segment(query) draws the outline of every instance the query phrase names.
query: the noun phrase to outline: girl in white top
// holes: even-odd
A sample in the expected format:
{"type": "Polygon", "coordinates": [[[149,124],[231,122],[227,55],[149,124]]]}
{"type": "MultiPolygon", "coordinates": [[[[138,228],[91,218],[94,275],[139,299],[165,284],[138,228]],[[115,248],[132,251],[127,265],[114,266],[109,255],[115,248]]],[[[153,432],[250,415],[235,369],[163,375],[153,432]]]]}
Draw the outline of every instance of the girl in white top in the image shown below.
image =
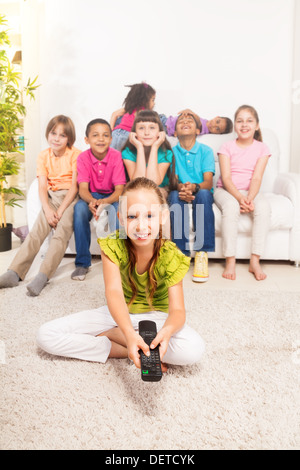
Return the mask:
{"type": "Polygon", "coordinates": [[[235,266],[235,255],[238,226],[240,214],[249,214],[253,216],[252,246],[249,272],[253,274],[258,281],[267,278],[260,265],[260,258],[263,253],[266,236],[269,229],[271,212],[269,203],[263,194],[259,192],[264,172],[270,156],[270,152],[268,148],[262,141],[258,115],[254,108],[244,104],[236,111],[234,122],[237,139],[223,144],[218,153],[219,157],[221,175],[214,196],[215,201],[222,213],[222,230],[223,248],[226,264],[223,277],[232,280],[236,279],[235,266]]]}

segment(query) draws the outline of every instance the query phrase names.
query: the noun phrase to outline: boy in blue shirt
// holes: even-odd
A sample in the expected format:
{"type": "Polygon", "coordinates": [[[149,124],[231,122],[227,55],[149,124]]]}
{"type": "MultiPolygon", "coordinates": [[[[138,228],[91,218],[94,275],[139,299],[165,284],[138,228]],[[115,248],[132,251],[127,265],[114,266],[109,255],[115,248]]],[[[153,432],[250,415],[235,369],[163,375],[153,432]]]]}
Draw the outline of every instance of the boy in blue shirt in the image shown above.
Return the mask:
{"type": "Polygon", "coordinates": [[[215,251],[215,238],[214,215],[212,207],[213,201],[213,176],[215,172],[215,166],[213,150],[206,145],[199,143],[196,138],[200,131],[192,114],[185,113],[178,117],[174,136],[178,137],[179,142],[173,149],[175,157],[175,171],[178,181],[177,189],[170,192],[168,200],[170,206],[172,239],[181,251],[188,256],[190,255],[189,236],[190,231],[189,208],[188,203],[192,204],[193,223],[195,236],[193,249],[196,253],[193,278],[195,282],[205,282],[208,278],[208,257],[207,252],[215,251]]]}

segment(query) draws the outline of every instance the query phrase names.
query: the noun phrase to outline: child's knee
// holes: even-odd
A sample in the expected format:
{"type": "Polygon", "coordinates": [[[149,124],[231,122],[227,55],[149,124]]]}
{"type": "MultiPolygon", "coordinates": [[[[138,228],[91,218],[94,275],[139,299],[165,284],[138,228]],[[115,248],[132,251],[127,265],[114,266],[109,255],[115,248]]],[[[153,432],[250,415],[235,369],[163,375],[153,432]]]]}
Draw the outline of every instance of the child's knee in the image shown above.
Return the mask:
{"type": "Polygon", "coordinates": [[[79,200],[74,207],[74,222],[80,220],[84,220],[82,219],[88,218],[90,212],[88,206],[86,202],[82,200],[79,200]]]}
{"type": "Polygon", "coordinates": [[[39,348],[43,350],[48,353],[53,354],[54,352],[53,340],[55,336],[56,336],[54,331],[50,324],[52,322],[48,322],[40,327],[37,333],[36,338],[36,342],[39,348]]]}
{"type": "Polygon", "coordinates": [[[213,197],[211,191],[207,189],[201,189],[196,193],[195,197],[196,203],[205,204],[212,204],[213,202],[213,197]]]}
{"type": "Polygon", "coordinates": [[[185,365],[191,365],[200,362],[205,351],[205,344],[202,338],[195,331],[195,334],[193,338],[189,340],[188,348],[185,353],[185,365]]]}
{"type": "Polygon", "coordinates": [[[170,355],[166,352],[166,359],[165,357],[167,363],[179,365],[184,366],[194,364],[201,361],[205,348],[205,344],[203,340],[199,334],[195,331],[187,327],[189,329],[188,334],[185,338],[181,338],[180,340],[175,340],[170,349],[170,355]]]}
{"type": "Polygon", "coordinates": [[[224,217],[238,218],[240,215],[240,206],[237,200],[232,199],[225,202],[224,203],[222,207],[222,212],[224,217]]]}
{"type": "Polygon", "coordinates": [[[174,190],[170,192],[168,196],[168,201],[169,205],[175,204],[180,202],[179,194],[177,190],[174,190]]]}

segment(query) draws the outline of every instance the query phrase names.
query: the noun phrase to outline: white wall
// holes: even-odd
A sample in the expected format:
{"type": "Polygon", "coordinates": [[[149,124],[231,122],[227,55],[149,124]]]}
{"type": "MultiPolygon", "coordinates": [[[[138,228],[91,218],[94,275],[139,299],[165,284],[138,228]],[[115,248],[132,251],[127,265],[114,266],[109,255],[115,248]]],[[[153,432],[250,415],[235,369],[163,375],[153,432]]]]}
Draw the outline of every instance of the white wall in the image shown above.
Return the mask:
{"type": "Polygon", "coordinates": [[[291,138],[291,163],[290,167],[291,171],[300,173],[300,0],[296,0],[296,4],[294,22],[294,57],[293,80],[292,86],[293,90],[292,103],[292,115],[291,138]]]}
{"type": "MultiPolygon", "coordinates": [[[[29,151],[27,167],[28,183],[35,177],[36,147],[44,148],[46,144],[43,133],[49,119],[58,113],[68,114],[75,122],[78,136],[76,146],[85,150],[84,133],[87,122],[96,117],[109,119],[113,110],[120,107],[128,90],[123,86],[146,80],[157,90],[156,110],[160,113],[174,114],[184,107],[189,107],[207,119],[219,114],[232,117],[238,105],[247,103],[256,107],[263,127],[271,128],[277,133],[283,154],[282,171],[289,170],[290,146],[291,106],[293,58],[294,0],[184,0],[127,0],[29,0],[23,2],[24,18],[24,39],[27,50],[27,58],[37,56],[35,68],[32,64],[27,70],[32,77],[37,71],[41,85],[37,102],[32,107],[32,116],[39,110],[40,118],[35,133],[33,122],[27,128],[27,147],[29,151]]],[[[26,70],[26,51],[24,51],[24,67],[26,70]]]]}

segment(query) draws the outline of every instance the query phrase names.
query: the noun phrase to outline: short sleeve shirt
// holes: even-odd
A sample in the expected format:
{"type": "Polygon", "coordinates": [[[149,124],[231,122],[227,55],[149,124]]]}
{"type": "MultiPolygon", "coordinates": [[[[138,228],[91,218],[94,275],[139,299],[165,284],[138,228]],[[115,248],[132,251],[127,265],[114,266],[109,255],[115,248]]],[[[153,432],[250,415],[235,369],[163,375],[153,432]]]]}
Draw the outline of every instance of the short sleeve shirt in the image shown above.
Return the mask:
{"type": "Polygon", "coordinates": [[[67,148],[63,156],[56,157],[50,147],[40,153],[37,160],[37,177],[42,176],[46,176],[48,181],[48,190],[56,191],[59,190],[67,190],[71,188],[73,174],[77,169],[77,158],[81,151],[74,147],[70,148],[67,148]]]}
{"type": "MultiPolygon", "coordinates": [[[[231,175],[233,183],[238,190],[249,190],[251,180],[257,163],[260,158],[271,155],[270,151],[267,145],[256,140],[249,146],[245,148],[239,147],[235,140],[231,140],[223,144],[217,154],[227,155],[230,159],[231,175]]],[[[217,183],[217,187],[223,187],[223,184],[221,175],[217,183]]]]}
{"type": "Polygon", "coordinates": [[[175,172],[178,177],[179,182],[183,183],[183,184],[188,182],[196,184],[201,184],[204,180],[204,173],[208,172],[215,173],[215,163],[213,150],[209,146],[200,143],[197,141],[190,151],[181,147],[179,142],[173,149],[175,157],[175,172]]]}
{"type": "MultiPolygon", "coordinates": [[[[181,252],[173,242],[166,240],[161,248],[154,270],[155,275],[157,282],[157,288],[153,298],[153,303],[152,308],[149,304],[147,299],[148,271],[140,275],[135,270],[133,274],[134,281],[136,284],[138,292],[136,298],[130,307],[130,312],[135,314],[148,312],[154,309],[168,313],[169,304],[168,299],[168,288],[178,283],[183,279],[189,268],[190,263],[190,259],[181,252]]],[[[132,297],[132,292],[129,281],[129,257],[125,241],[125,237],[120,238],[120,232],[117,231],[108,237],[103,239],[97,239],[101,249],[108,257],[111,261],[119,266],[120,270],[123,290],[125,299],[128,305],[132,297]]]]}
{"type": "Polygon", "coordinates": [[[122,159],[121,153],[110,147],[104,159],[100,161],[95,157],[90,148],[79,155],[77,162],[78,180],[78,184],[84,182],[89,183],[90,192],[95,192],[103,194],[111,194],[117,185],[122,185],[126,184],[126,179],[124,165],[122,159]]]}
{"type": "MultiPolygon", "coordinates": [[[[158,164],[163,163],[169,163],[171,167],[171,165],[173,160],[173,152],[170,150],[166,150],[166,151],[160,148],[158,150],[158,164]]],[[[126,159],[131,161],[136,162],[137,158],[137,151],[132,152],[127,146],[122,152],[122,157],[124,161],[126,159]]],[[[166,174],[160,186],[160,187],[164,187],[169,185],[169,179],[167,173],[166,174]]]]}

